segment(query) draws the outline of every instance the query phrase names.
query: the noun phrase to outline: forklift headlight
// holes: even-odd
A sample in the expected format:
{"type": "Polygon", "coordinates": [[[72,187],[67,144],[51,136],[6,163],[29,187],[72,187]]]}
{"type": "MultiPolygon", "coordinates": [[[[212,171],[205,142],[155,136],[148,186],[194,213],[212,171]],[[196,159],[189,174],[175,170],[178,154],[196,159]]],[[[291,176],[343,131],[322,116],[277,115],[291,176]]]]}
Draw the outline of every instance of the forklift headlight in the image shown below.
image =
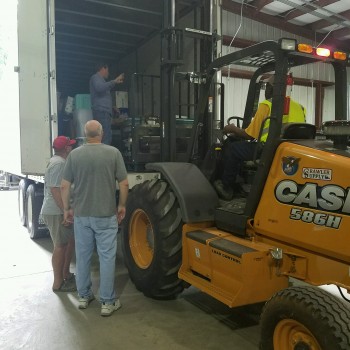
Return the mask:
{"type": "Polygon", "coordinates": [[[337,120],[333,121],[328,121],[323,123],[322,126],[322,130],[324,135],[329,136],[350,136],[350,121],[344,120],[337,120]]]}
{"type": "Polygon", "coordinates": [[[281,47],[281,49],[288,51],[295,51],[296,49],[297,43],[295,39],[280,38],[279,43],[281,47]]]}

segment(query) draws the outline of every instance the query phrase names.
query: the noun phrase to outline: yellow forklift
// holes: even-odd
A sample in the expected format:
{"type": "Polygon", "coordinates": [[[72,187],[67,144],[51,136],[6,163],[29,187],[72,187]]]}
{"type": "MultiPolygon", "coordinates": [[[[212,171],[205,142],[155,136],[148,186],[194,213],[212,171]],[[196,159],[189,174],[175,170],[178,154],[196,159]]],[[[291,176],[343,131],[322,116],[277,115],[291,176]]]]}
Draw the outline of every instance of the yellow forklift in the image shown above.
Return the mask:
{"type": "Polygon", "coordinates": [[[122,237],[122,246],[125,262],[132,280],[137,288],[149,297],[159,299],[173,299],[187,287],[192,285],[230,307],[266,302],[261,315],[261,333],[260,350],[350,350],[350,310],[346,293],[350,291],[350,152],[349,147],[350,123],[347,119],[347,70],[350,56],[345,52],[327,48],[320,49],[298,43],[293,39],[281,39],[277,41],[265,41],[214,60],[205,71],[195,79],[199,84],[199,98],[192,135],[192,148],[188,153],[188,162],[166,162],[147,164],[146,169],[161,173],[160,179],[145,182],[134,187],[130,193],[122,237]],[[273,73],[275,83],[273,93],[269,133],[260,157],[248,171],[254,174],[248,197],[238,197],[229,202],[220,202],[211,183],[201,170],[201,163],[193,159],[193,149],[200,149],[202,144],[208,147],[211,140],[206,137],[212,116],[207,109],[213,78],[218,70],[230,64],[251,67],[252,74],[243,121],[243,127],[248,125],[256,110],[262,78],[273,73]],[[334,67],[334,121],[324,123],[322,138],[315,138],[315,126],[307,124],[283,125],[282,120],[286,95],[288,73],[292,68],[320,62],[334,67]],[[343,298],[336,297],[318,286],[335,284],[343,298]],[[299,285],[290,286],[290,278],[302,281],[299,285]]]}

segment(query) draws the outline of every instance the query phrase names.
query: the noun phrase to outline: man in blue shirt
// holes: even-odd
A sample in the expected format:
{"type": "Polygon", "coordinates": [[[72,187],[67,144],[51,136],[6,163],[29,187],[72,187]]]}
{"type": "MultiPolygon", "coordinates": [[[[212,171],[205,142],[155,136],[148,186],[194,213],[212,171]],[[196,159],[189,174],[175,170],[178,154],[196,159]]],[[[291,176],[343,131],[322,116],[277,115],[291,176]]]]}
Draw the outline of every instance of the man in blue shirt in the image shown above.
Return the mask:
{"type": "Polygon", "coordinates": [[[105,63],[98,63],[96,66],[96,72],[90,79],[90,92],[93,117],[96,120],[102,125],[103,130],[103,134],[102,143],[110,145],[112,138],[111,128],[112,112],[112,99],[110,91],[116,84],[120,84],[124,82],[124,72],[118,76],[113,80],[107,81],[109,74],[109,66],[105,63]]]}

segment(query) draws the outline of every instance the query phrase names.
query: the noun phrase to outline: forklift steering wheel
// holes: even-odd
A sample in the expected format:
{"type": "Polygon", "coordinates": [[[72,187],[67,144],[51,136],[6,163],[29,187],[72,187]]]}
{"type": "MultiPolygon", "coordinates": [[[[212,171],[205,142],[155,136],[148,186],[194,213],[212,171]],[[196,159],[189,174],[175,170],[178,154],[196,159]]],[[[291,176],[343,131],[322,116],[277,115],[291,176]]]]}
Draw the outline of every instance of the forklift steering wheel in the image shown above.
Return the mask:
{"type": "Polygon", "coordinates": [[[243,118],[241,117],[235,116],[231,116],[233,117],[228,118],[227,123],[228,125],[231,124],[231,121],[234,120],[236,121],[236,126],[240,128],[241,128],[241,124],[243,124],[243,118]]]}
{"type": "MultiPolygon", "coordinates": [[[[241,128],[241,125],[243,125],[243,117],[233,116],[227,119],[227,125],[231,124],[232,121],[236,121],[236,126],[240,128],[241,128]]],[[[240,141],[243,140],[239,137],[229,134],[223,133],[222,140],[223,138],[223,141],[227,139],[231,141],[232,142],[236,141],[240,141]]]]}

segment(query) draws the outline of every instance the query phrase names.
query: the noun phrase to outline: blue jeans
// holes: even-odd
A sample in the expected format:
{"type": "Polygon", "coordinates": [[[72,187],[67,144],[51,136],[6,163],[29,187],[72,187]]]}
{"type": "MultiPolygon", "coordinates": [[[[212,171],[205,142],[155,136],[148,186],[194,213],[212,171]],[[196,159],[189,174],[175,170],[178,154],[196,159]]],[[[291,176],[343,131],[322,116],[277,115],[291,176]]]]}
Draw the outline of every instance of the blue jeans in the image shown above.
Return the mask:
{"type": "Polygon", "coordinates": [[[115,264],[117,245],[117,239],[116,241],[118,227],[116,215],[109,217],[74,217],[75,242],[76,258],[76,281],[78,293],[80,297],[89,297],[92,293],[91,284],[91,273],[90,268],[92,255],[94,250],[95,240],[100,263],[100,301],[107,303],[114,303],[116,296],[114,284],[115,278],[115,264]]]}
{"type": "Polygon", "coordinates": [[[96,120],[102,125],[103,131],[102,143],[110,145],[112,140],[111,121],[111,113],[103,111],[93,110],[93,118],[96,120]]]}
{"type": "Polygon", "coordinates": [[[262,149],[262,145],[255,142],[239,141],[229,143],[229,147],[225,161],[224,170],[222,176],[222,181],[225,187],[232,187],[235,182],[244,161],[253,160],[256,149],[258,146],[257,156],[259,157],[261,153],[262,149]]]}

